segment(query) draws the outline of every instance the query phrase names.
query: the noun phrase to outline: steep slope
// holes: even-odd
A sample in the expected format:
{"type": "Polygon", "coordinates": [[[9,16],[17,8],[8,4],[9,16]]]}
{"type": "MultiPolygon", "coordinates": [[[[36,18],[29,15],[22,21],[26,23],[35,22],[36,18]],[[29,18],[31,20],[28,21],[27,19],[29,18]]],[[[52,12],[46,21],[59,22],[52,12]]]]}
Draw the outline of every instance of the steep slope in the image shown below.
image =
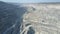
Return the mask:
{"type": "Polygon", "coordinates": [[[20,28],[22,21],[23,17],[22,19],[22,16],[25,12],[25,8],[16,6],[16,5],[11,4],[0,1],[0,34],[20,34],[20,28]]]}

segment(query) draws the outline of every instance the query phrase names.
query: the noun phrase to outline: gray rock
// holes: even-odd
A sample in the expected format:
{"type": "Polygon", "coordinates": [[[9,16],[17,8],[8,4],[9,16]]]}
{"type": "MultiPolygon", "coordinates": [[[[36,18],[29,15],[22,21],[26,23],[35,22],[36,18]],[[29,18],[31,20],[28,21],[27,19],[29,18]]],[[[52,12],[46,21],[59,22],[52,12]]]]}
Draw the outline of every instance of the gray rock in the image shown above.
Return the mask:
{"type": "Polygon", "coordinates": [[[12,4],[7,3],[0,1],[0,34],[20,34],[20,27],[23,20],[23,18],[22,17],[25,12],[25,8],[21,7],[18,7],[12,4]]]}

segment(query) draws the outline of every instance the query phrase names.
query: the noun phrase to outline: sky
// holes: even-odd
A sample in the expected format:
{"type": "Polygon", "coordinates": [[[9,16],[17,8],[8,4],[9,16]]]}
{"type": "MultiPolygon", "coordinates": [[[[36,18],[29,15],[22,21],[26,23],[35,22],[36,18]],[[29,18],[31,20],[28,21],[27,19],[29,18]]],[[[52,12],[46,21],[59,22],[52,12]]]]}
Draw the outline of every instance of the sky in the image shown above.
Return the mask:
{"type": "Polygon", "coordinates": [[[60,0],[0,0],[1,1],[8,2],[19,3],[35,3],[46,2],[60,2],[60,0]]]}

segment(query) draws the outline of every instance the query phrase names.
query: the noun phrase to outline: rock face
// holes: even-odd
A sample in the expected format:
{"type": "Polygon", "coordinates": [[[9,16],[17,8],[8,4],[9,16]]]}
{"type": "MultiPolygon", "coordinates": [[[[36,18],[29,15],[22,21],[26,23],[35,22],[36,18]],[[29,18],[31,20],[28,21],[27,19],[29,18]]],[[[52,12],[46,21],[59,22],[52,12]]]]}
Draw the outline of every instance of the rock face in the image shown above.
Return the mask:
{"type": "Polygon", "coordinates": [[[0,34],[20,34],[20,27],[23,20],[21,19],[23,19],[22,16],[25,12],[25,8],[21,7],[18,7],[14,5],[3,2],[0,1],[0,34]]]}
{"type": "Polygon", "coordinates": [[[26,4],[23,6],[27,8],[27,12],[24,14],[24,16],[23,16],[23,26],[24,26],[24,29],[26,27],[26,30],[29,31],[29,29],[28,29],[29,27],[32,27],[35,32],[35,34],[60,34],[60,4],[26,4]],[[25,26],[26,24],[28,24],[28,26],[25,26]],[[28,27],[28,28],[27,28],[28,27]],[[27,29],[28,29],[28,30],[27,29]]]}
{"type": "Polygon", "coordinates": [[[0,34],[60,34],[60,4],[21,4],[21,6],[19,7],[8,3],[2,2],[0,2],[0,34]]]}

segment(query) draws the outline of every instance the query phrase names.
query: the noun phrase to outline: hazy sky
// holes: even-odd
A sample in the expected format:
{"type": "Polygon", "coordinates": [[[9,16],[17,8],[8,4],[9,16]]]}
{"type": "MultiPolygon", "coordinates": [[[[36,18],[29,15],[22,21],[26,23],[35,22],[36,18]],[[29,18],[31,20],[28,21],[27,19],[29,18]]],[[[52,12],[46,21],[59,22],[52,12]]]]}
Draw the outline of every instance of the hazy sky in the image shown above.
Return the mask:
{"type": "Polygon", "coordinates": [[[46,2],[60,2],[60,0],[0,0],[1,1],[7,2],[11,2],[22,3],[35,3],[46,2]]]}

